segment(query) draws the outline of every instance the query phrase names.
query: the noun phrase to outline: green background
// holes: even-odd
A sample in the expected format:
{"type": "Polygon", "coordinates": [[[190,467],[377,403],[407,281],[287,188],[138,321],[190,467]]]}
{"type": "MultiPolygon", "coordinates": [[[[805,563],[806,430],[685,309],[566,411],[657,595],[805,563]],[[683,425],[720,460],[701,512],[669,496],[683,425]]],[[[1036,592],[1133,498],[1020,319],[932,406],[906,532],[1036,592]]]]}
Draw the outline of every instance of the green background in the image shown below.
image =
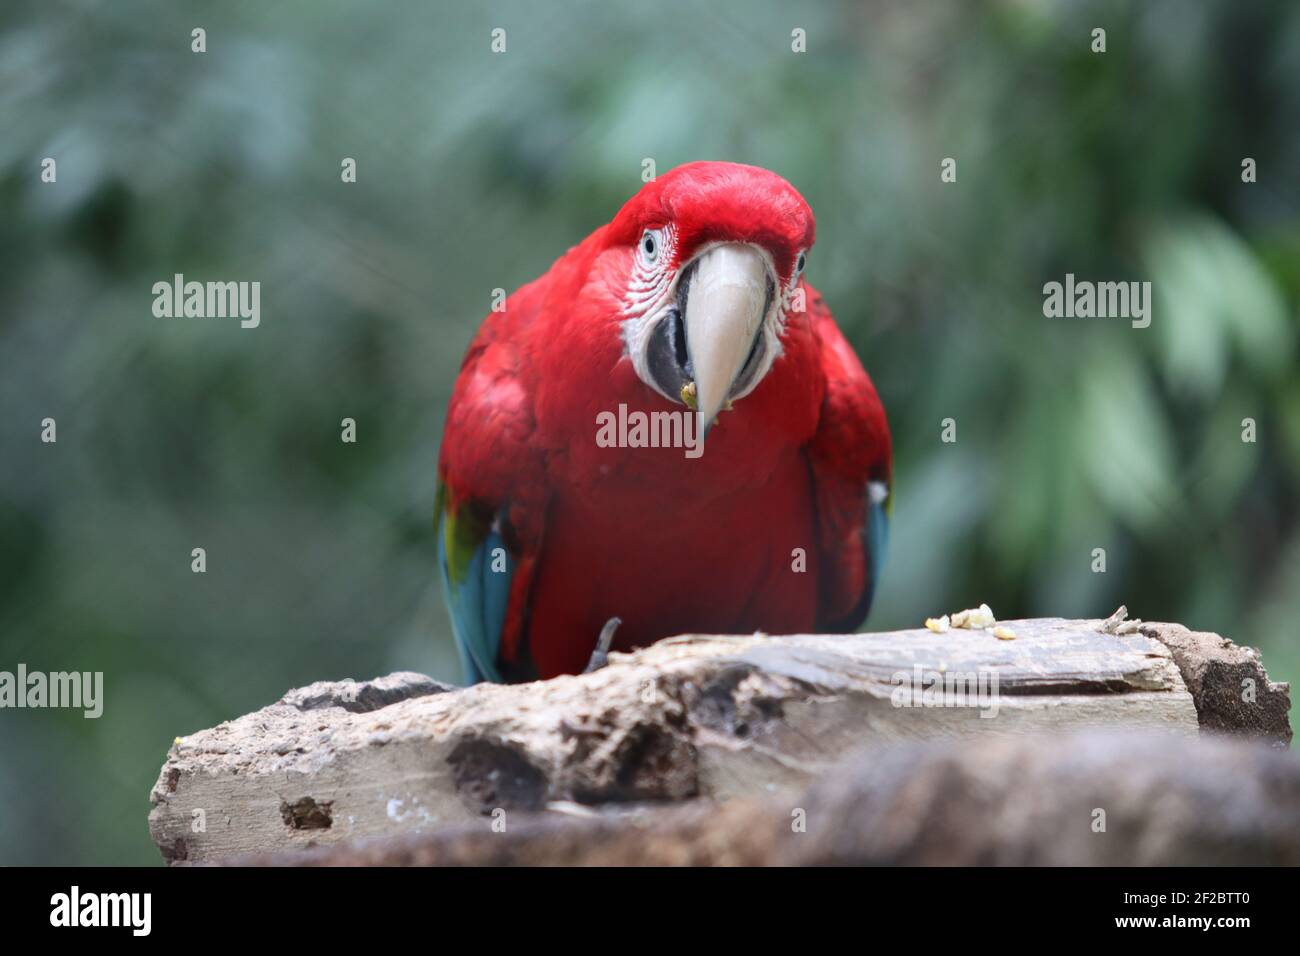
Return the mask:
{"type": "Polygon", "coordinates": [[[898,452],[891,551],[871,629],[915,626],[926,616],[987,601],[999,616],[1104,616],[1122,602],[1142,618],[1175,620],[1259,646],[1275,679],[1300,677],[1300,386],[1295,355],[1300,295],[1300,5],[1282,2],[1006,3],[607,3],[227,2],[220,4],[6,0],[0,11],[0,669],[103,670],[107,700],[99,721],[65,711],[0,711],[0,862],[158,863],[147,833],[148,793],[172,739],[264,705],[308,681],[413,669],[454,680],[458,673],[435,577],[431,518],[439,432],[457,365],[496,288],[515,289],[605,220],[638,188],[644,157],[661,170],[702,157],[755,163],[785,175],[814,207],[820,238],[807,267],[879,386],[898,452]],[[1156,294],[1152,327],[1042,316],[1042,285],[1069,272],[1086,279],[1151,280],[1156,294]],[[260,280],[263,324],[153,317],[151,285],[179,271],[196,280],[260,280]],[[339,442],[341,418],[358,420],[357,444],[339,442]],[[58,420],[58,444],[40,443],[42,418],[58,420]],[[940,183],[941,158],[958,159],[957,183],[940,183]],[[44,156],[57,158],[58,183],[39,182],[44,156]],[[340,182],[341,158],[357,159],[359,182],[340,182]],[[207,54],[189,51],[193,27],[207,28],[207,54]],[[193,547],[207,549],[207,574],[190,572],[193,547]],[[508,52],[490,53],[492,28],[507,30],[508,52]],[[808,53],[790,52],[792,28],[806,29],[808,53]],[[1108,30],[1106,54],[1089,51],[1095,26],[1108,30]],[[958,442],[939,441],[945,417],[958,420],[958,442]],[[1245,156],[1258,161],[1258,183],[1240,181],[1245,156]],[[1090,572],[1095,547],[1107,549],[1107,573],[1090,572]],[[1257,421],[1258,443],[1241,442],[1245,417],[1257,421]]]}

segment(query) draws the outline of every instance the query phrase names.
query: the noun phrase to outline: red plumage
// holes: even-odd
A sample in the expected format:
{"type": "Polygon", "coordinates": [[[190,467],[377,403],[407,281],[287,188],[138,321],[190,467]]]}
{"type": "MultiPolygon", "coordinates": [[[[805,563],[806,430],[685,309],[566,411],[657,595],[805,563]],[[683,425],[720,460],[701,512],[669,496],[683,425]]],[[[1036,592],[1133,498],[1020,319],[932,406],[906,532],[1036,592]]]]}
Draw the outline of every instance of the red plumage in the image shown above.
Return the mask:
{"type": "Polygon", "coordinates": [[[607,618],[621,617],[614,648],[630,649],[676,633],[781,633],[854,629],[871,599],[872,561],[867,534],[867,482],[889,482],[891,462],[889,430],[876,390],[818,294],[795,273],[797,256],[813,245],[813,213],[792,186],[769,171],[726,163],[692,163],[647,184],[613,219],[559,259],[546,274],[509,296],[505,311],[489,315],[468,350],[450,404],[439,464],[447,509],[472,512],[485,524],[494,518],[515,565],[497,658],[507,676],[544,676],[581,671],[607,618]],[[804,290],[804,312],[781,308],[780,353],[755,388],[718,417],[697,460],[676,449],[598,447],[597,416],[625,404],[630,411],[683,411],[641,379],[630,357],[624,324],[639,242],[648,229],[666,229],[673,238],[671,273],[676,278],[700,251],[719,243],[741,243],[763,250],[779,287],[804,290]],[[806,554],[806,571],[794,571],[796,548],[806,554]]]}

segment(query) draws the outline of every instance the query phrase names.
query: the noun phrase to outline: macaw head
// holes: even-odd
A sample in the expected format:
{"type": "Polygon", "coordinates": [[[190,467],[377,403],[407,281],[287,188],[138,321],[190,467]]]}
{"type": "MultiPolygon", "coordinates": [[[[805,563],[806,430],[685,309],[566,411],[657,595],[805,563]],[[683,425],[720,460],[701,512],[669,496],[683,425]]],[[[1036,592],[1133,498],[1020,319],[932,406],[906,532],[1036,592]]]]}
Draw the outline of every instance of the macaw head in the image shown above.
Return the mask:
{"type": "Polygon", "coordinates": [[[780,176],[760,168],[724,162],[695,162],[676,168],[644,186],[621,210],[605,232],[608,244],[630,249],[632,264],[623,303],[622,331],[629,357],[640,381],[670,400],[696,409],[705,432],[722,409],[743,398],[759,384],[781,352],[781,335],[792,296],[799,283],[816,230],[812,211],[800,194],[780,176]]]}

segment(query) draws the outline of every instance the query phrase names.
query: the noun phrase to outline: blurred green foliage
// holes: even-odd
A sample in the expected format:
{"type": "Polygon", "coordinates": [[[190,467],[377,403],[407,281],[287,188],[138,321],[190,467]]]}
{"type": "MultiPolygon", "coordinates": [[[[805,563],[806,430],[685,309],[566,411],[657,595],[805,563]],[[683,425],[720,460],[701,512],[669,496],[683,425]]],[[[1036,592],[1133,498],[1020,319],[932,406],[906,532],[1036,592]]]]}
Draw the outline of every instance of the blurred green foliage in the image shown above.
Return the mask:
{"type": "Polygon", "coordinates": [[[750,162],[781,172],[803,192],[818,216],[819,241],[807,267],[879,385],[898,444],[892,549],[871,629],[912,626],[928,615],[987,601],[1000,616],[1104,616],[1124,601],[1136,616],[1179,621],[1258,645],[1276,678],[1300,677],[1300,378],[1295,373],[1300,271],[1300,7],[1293,3],[694,3],[168,3],[6,0],[0,21],[0,668],[104,670],[107,700],[101,720],[61,711],[0,712],[0,862],[157,862],[146,828],[147,796],[171,739],[266,704],[292,685],[406,668],[455,679],[455,658],[433,573],[432,496],[439,431],[456,368],[495,287],[516,288],[606,219],[638,188],[643,157],[663,170],[700,157],[750,162]],[[1085,278],[1153,281],[1153,325],[1043,318],[1042,285],[1069,272],[1085,278]],[[263,324],[153,318],[151,285],[179,271],[189,278],[261,281],[263,324]],[[358,420],[359,443],[339,442],[341,418],[358,420]],[[44,156],[58,159],[58,184],[38,181],[44,156]],[[39,442],[42,418],[58,420],[58,444],[39,442]],[[208,573],[190,573],[190,550],[207,548],[208,573]],[[958,159],[957,183],[940,183],[941,158],[958,159]],[[359,182],[340,182],[342,157],[358,160],[359,182]],[[791,28],[807,30],[808,53],[790,53],[791,28]],[[508,53],[489,52],[489,32],[507,29],[508,53]],[[194,26],[208,30],[208,53],[189,51],[194,26]],[[1092,27],[1108,30],[1106,54],[1089,51],[1092,27]],[[955,445],[938,440],[945,417],[959,422],[955,445]],[[1093,548],[1107,549],[1107,573],[1090,572],[1093,548]],[[1240,181],[1245,156],[1258,161],[1258,183],[1240,181]],[[1241,442],[1245,417],[1258,421],[1258,443],[1241,442]]]}

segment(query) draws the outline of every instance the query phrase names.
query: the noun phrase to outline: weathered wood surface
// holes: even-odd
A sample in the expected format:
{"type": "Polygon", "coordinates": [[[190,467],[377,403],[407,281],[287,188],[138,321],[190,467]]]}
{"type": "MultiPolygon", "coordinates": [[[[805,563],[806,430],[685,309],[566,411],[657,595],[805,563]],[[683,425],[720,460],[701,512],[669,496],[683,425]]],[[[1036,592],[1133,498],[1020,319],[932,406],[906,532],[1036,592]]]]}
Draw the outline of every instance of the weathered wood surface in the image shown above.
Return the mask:
{"type": "Polygon", "coordinates": [[[1220,866],[1300,865],[1300,755],[1252,742],[1111,731],[1091,731],[1061,736],[1002,737],[896,745],[850,759],[791,797],[744,798],[721,803],[700,799],[677,805],[605,810],[581,816],[552,812],[512,815],[503,831],[483,821],[397,836],[237,858],[232,863],[258,865],[995,865],[1220,866]]]}
{"type": "Polygon", "coordinates": [[[292,692],[268,708],[176,741],[152,794],[151,834],[167,860],[203,861],[239,854],[414,832],[459,822],[482,826],[484,814],[533,812],[557,805],[599,806],[654,801],[752,799],[799,792],[832,765],[860,749],[928,738],[990,738],[1106,727],[1188,736],[1201,727],[1289,741],[1287,687],[1269,681],[1252,650],[1172,625],[1149,624],[1129,634],[1103,633],[1100,621],[1042,620],[1003,622],[1017,637],[1003,642],[987,631],[904,631],[883,634],[674,638],[630,655],[613,655],[609,667],[592,674],[514,686],[482,685],[456,690],[419,675],[398,674],[376,681],[323,683],[292,692]],[[1243,680],[1254,680],[1257,697],[1248,705],[1227,692],[1243,680]],[[970,693],[945,700],[927,685],[938,679],[970,693]]]}

